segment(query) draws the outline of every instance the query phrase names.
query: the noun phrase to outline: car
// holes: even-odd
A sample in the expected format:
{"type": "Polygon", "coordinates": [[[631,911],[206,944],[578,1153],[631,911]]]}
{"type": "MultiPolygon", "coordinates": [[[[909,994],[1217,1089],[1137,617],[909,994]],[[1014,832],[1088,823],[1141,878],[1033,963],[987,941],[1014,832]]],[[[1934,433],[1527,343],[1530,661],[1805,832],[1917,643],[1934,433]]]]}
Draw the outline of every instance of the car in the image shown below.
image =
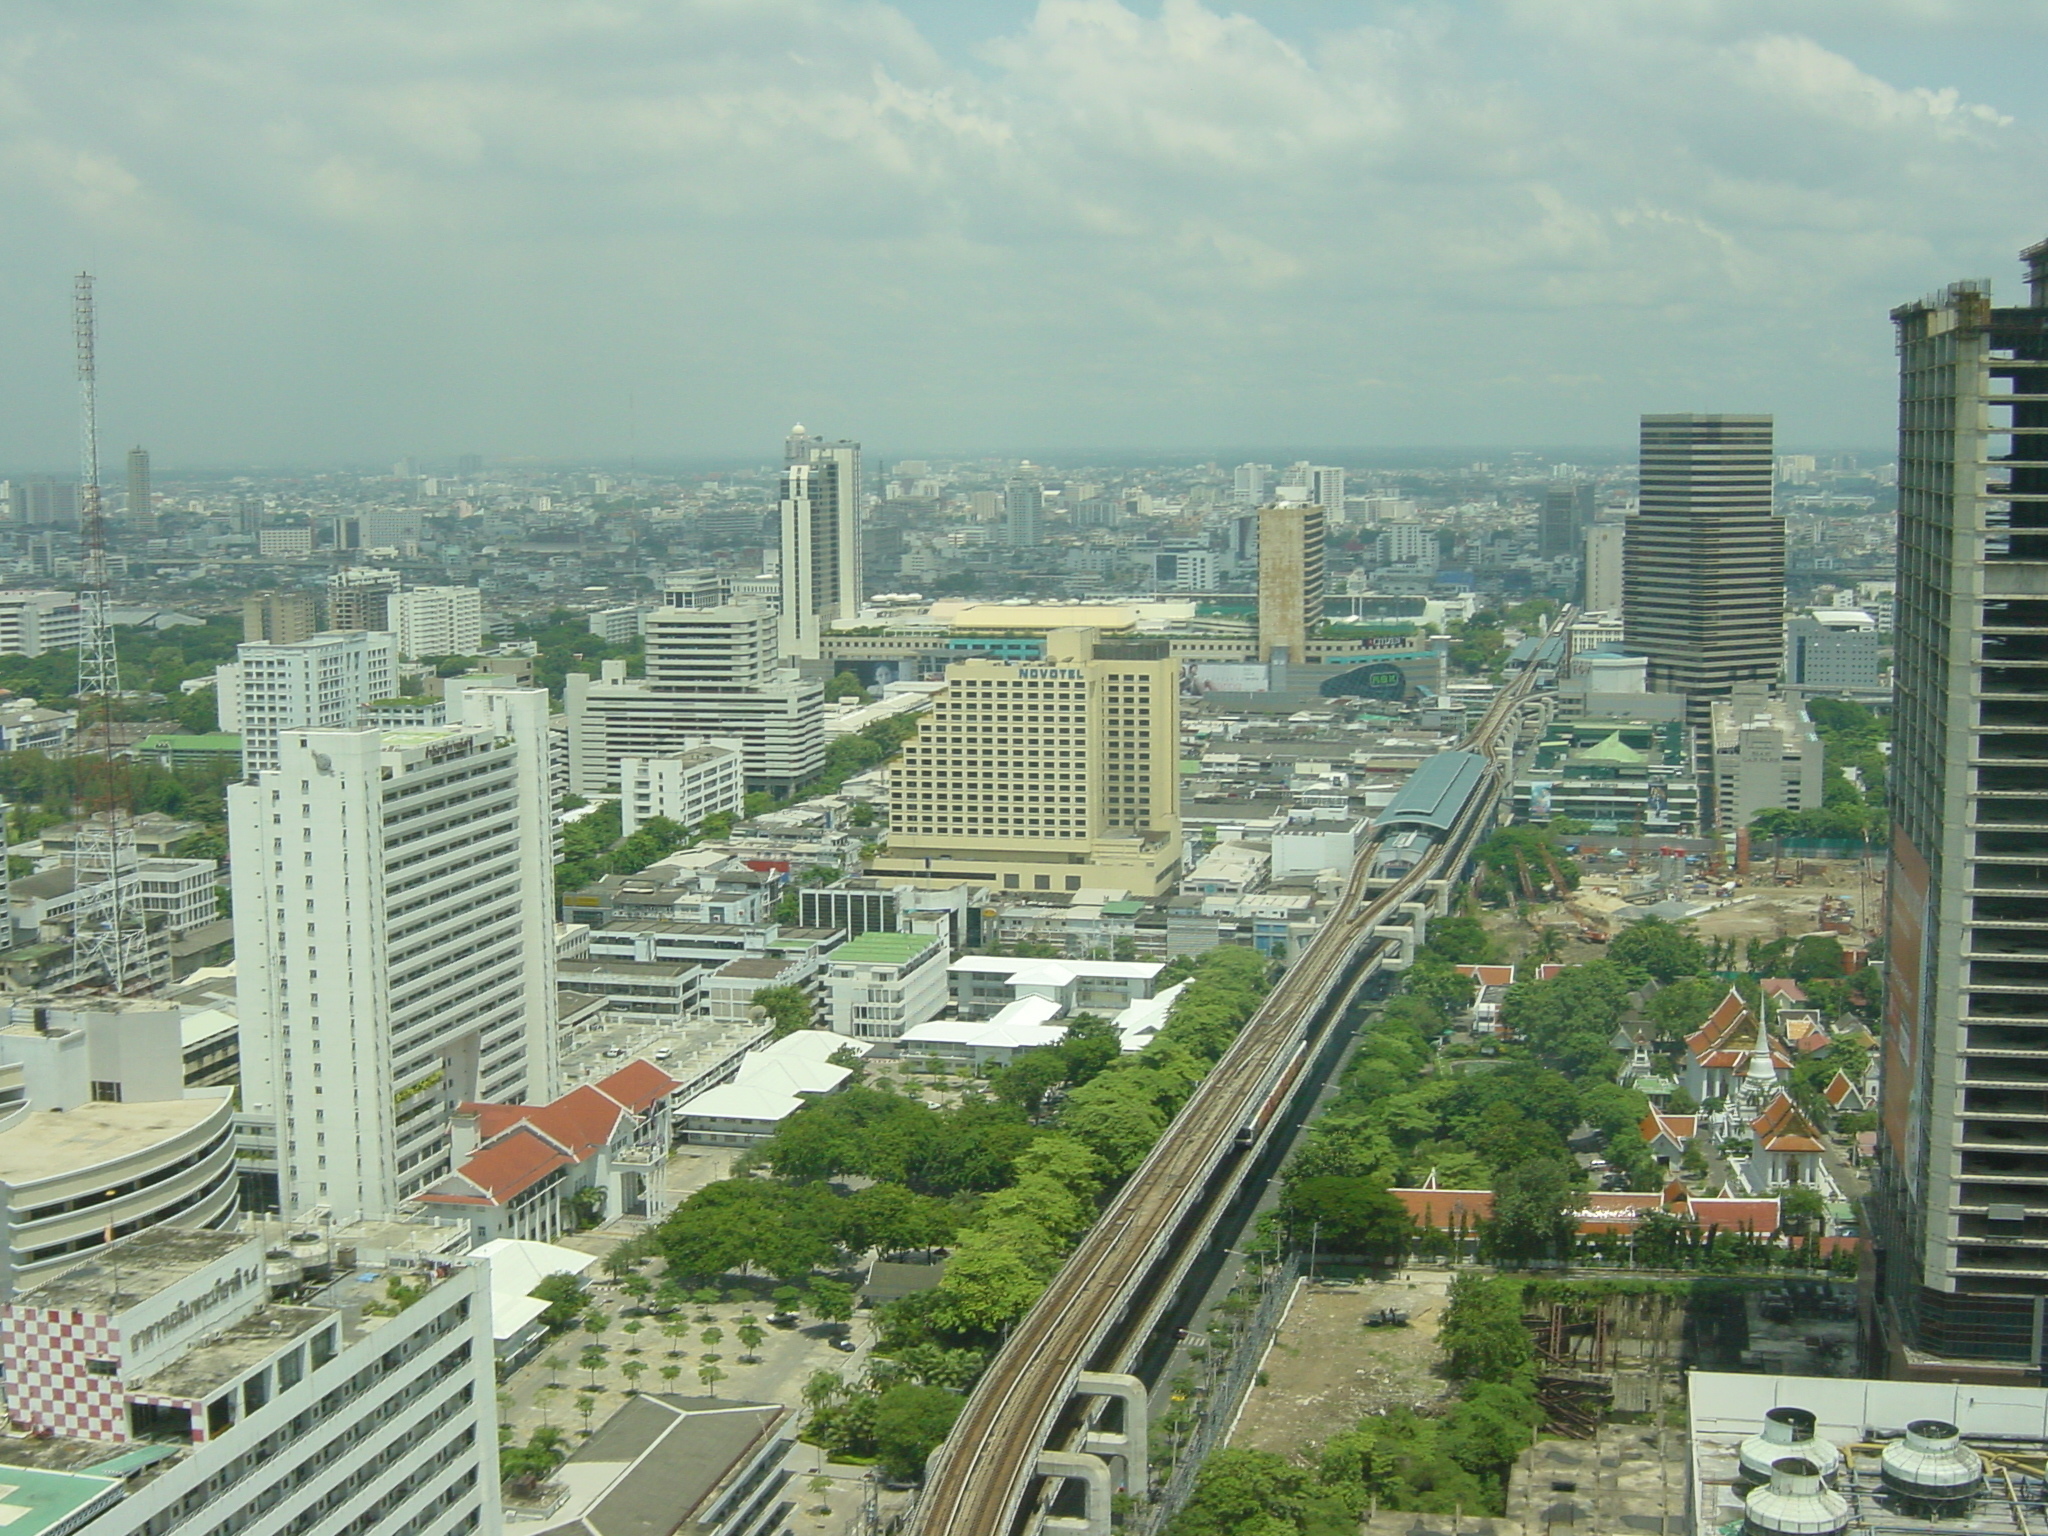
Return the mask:
{"type": "Polygon", "coordinates": [[[623,1047],[617,1046],[606,1046],[601,1054],[607,1058],[616,1058],[623,1057],[626,1053],[623,1047]]]}
{"type": "Polygon", "coordinates": [[[674,1054],[671,1048],[665,1046],[656,1050],[653,1054],[653,1060],[657,1062],[665,1061],[671,1058],[674,1054]]]}
{"type": "Polygon", "coordinates": [[[852,1339],[842,1336],[832,1338],[829,1342],[831,1347],[836,1350],[850,1353],[856,1351],[857,1347],[852,1339]]]}

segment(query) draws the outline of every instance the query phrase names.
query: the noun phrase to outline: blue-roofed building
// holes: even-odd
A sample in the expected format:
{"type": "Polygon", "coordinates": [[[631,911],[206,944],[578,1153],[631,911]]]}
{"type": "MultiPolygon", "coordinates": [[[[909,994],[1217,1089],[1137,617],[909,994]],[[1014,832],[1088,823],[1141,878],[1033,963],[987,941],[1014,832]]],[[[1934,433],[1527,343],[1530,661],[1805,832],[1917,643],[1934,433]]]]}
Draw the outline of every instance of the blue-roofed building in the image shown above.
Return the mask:
{"type": "Polygon", "coordinates": [[[1488,766],[1487,758],[1475,753],[1458,751],[1441,753],[1423,761],[1373,823],[1377,831],[1414,828],[1442,835],[1448,832],[1479,786],[1488,766]]]}

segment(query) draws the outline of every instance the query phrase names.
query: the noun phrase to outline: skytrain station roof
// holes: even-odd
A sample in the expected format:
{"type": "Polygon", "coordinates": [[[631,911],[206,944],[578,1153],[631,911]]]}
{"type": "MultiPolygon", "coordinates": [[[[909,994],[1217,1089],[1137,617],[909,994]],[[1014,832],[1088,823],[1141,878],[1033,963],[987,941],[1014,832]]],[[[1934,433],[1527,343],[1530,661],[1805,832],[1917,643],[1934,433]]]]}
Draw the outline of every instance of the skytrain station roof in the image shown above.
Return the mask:
{"type": "Polygon", "coordinates": [[[1487,760],[1479,754],[1457,751],[1438,754],[1423,761],[1374,822],[1376,830],[1413,826],[1440,834],[1448,831],[1478,786],[1486,770],[1487,760]]]}

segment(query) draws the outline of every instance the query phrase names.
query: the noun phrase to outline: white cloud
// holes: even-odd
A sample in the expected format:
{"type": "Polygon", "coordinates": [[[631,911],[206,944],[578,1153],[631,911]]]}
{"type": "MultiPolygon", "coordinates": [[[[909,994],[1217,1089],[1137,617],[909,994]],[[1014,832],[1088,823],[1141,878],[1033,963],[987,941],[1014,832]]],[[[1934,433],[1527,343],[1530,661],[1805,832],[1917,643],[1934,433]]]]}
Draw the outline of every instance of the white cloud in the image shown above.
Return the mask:
{"type": "MultiPolygon", "coordinates": [[[[1898,84],[1854,63],[1813,0],[1505,0],[1493,11],[1376,6],[1365,23],[1297,39],[1200,0],[1044,0],[1028,22],[965,59],[944,57],[888,6],[815,0],[488,0],[432,8],[379,0],[338,7],[175,0],[83,11],[50,3],[22,9],[0,61],[1,344],[19,358],[49,349],[68,271],[94,260],[109,299],[110,398],[165,460],[488,450],[493,452],[758,451],[794,416],[895,445],[1623,440],[1638,409],[1780,409],[1791,435],[1880,442],[1888,429],[1886,306],[1956,275],[2011,267],[2013,188],[2042,183],[2039,103],[1979,100],[1969,85],[1898,84]]],[[[61,357],[12,371],[0,455],[59,463],[68,437],[61,357]]],[[[1873,13],[1906,30],[2017,15],[2003,0],[1904,0],[1873,13]]]]}

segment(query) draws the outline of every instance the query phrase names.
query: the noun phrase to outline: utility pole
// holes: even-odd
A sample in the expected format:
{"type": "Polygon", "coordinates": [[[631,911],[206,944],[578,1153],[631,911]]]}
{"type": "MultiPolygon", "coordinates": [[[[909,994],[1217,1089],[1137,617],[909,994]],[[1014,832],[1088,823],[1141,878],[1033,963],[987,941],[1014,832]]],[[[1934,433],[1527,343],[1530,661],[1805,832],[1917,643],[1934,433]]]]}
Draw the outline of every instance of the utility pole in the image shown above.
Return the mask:
{"type": "MultiPolygon", "coordinates": [[[[113,731],[120,682],[118,660],[109,614],[109,579],[105,518],[100,484],[96,403],[96,315],[92,274],[79,273],[74,286],[74,330],[81,410],[81,624],[78,691],[81,730],[97,710],[99,737],[95,760],[83,776],[91,787],[74,855],[79,895],[73,932],[74,954],[81,981],[98,974],[112,993],[120,996],[149,981],[134,838],[113,731]]],[[[88,737],[82,755],[95,754],[88,737]]]]}

